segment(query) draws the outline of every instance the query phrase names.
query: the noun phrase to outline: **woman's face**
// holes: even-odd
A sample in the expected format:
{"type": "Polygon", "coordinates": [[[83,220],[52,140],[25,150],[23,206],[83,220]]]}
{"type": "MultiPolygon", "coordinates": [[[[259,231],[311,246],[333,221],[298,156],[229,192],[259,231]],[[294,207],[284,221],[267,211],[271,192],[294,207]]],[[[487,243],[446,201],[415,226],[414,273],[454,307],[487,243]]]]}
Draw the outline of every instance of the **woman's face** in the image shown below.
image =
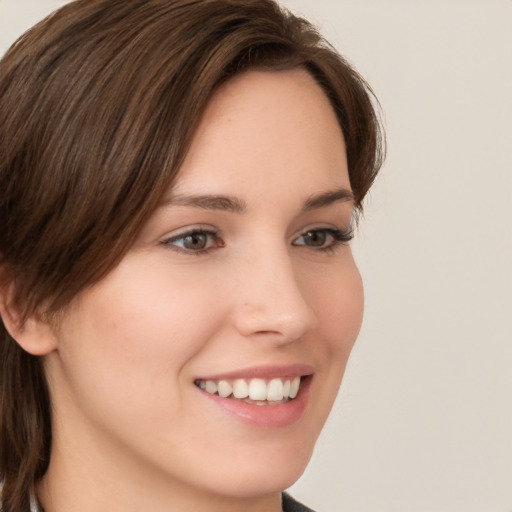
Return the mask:
{"type": "Polygon", "coordinates": [[[353,210],[343,136],[327,98],[306,71],[297,70],[282,72],[248,72],[228,82],[215,94],[198,129],[176,183],[119,265],[102,280],[79,295],[66,311],[54,332],[56,349],[44,358],[54,405],[54,442],[50,476],[57,462],[79,460],[73,470],[92,479],[141,485],[226,496],[256,496],[280,491],[294,482],[304,469],[335,398],[345,366],[360,327],[363,307],[362,283],[347,240],[353,210]]]}

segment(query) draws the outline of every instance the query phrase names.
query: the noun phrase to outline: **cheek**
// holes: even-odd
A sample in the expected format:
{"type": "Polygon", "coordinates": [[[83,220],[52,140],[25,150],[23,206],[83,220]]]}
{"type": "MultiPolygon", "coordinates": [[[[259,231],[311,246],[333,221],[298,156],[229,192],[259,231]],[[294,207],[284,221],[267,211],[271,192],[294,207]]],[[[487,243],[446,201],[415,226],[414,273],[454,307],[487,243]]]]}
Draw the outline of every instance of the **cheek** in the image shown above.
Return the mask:
{"type": "Polygon", "coordinates": [[[360,275],[352,257],[346,257],[335,269],[332,265],[323,272],[316,271],[314,276],[308,275],[303,279],[303,289],[308,298],[310,306],[314,309],[318,320],[318,327],[310,341],[311,356],[317,363],[316,377],[313,381],[311,406],[314,411],[311,415],[311,438],[317,438],[331,410],[340,386],[350,354],[360,330],[363,312],[363,288],[360,275]]]}
{"type": "Polygon", "coordinates": [[[216,330],[222,316],[210,299],[212,293],[205,293],[204,283],[183,282],[176,276],[165,275],[165,269],[131,265],[123,263],[97,285],[82,293],[80,300],[73,311],[65,318],[61,329],[59,354],[62,367],[68,382],[77,394],[92,396],[97,392],[107,400],[109,394],[113,400],[142,401],[148,397],[156,399],[162,395],[168,400],[170,391],[179,402],[180,389],[176,384],[183,375],[185,366],[202,348],[216,330]]]}
{"type": "Polygon", "coordinates": [[[329,302],[325,304],[325,309],[327,318],[325,322],[326,328],[333,336],[333,349],[341,351],[348,354],[356,340],[360,330],[363,316],[364,302],[362,282],[358,272],[348,278],[344,281],[340,288],[333,293],[329,302]]]}
{"type": "Polygon", "coordinates": [[[179,274],[167,275],[161,268],[147,269],[125,265],[117,269],[111,279],[103,283],[101,289],[93,290],[92,296],[84,298],[80,321],[82,325],[91,326],[95,337],[112,346],[113,350],[122,349],[127,356],[133,351],[137,356],[158,357],[158,353],[172,355],[174,360],[180,361],[200,349],[209,329],[215,328],[215,316],[221,316],[214,308],[215,302],[211,300],[211,292],[205,289],[205,283],[198,278],[195,283],[187,274],[187,279],[180,278],[179,274]]]}
{"type": "Polygon", "coordinates": [[[335,356],[345,359],[347,358],[359,333],[362,321],[364,305],[364,297],[362,281],[358,270],[351,256],[350,260],[338,269],[329,271],[323,276],[318,277],[315,285],[310,287],[310,293],[316,314],[319,320],[319,327],[323,337],[326,341],[326,348],[335,356]]]}

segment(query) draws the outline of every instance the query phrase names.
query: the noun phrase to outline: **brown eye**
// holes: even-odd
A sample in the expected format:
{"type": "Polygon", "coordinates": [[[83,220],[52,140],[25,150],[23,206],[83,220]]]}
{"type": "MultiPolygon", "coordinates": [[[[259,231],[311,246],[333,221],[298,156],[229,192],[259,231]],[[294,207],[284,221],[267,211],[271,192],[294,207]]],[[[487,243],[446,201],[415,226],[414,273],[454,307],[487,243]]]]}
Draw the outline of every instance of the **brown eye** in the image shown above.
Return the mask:
{"type": "Polygon", "coordinates": [[[298,246],[304,246],[315,249],[326,251],[333,249],[339,245],[347,244],[353,237],[351,229],[343,231],[333,228],[321,228],[317,229],[313,229],[306,231],[293,241],[293,245],[298,246]]]}
{"type": "Polygon", "coordinates": [[[183,237],[183,241],[182,244],[184,249],[195,251],[199,250],[203,250],[207,247],[208,241],[208,235],[205,233],[194,233],[183,237]]]}
{"type": "Polygon", "coordinates": [[[183,233],[162,241],[162,244],[179,252],[194,254],[202,254],[206,253],[211,249],[223,246],[223,242],[219,237],[217,232],[208,230],[198,229],[183,233]]]}
{"type": "Polygon", "coordinates": [[[304,243],[304,245],[315,247],[321,247],[326,243],[327,239],[327,233],[324,231],[315,230],[317,231],[308,231],[302,235],[304,243]]]}

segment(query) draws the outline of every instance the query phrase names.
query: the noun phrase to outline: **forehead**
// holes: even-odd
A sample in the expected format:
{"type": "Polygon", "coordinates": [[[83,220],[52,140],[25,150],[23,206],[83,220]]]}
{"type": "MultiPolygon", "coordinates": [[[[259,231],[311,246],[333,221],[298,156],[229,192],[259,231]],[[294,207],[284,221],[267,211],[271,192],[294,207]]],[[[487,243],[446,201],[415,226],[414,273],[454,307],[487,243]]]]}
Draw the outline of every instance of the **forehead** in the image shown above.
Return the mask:
{"type": "Polygon", "coordinates": [[[225,84],[216,91],[205,112],[193,139],[190,149],[178,176],[174,189],[178,193],[186,193],[191,185],[197,191],[209,193],[224,192],[227,187],[235,193],[239,190],[245,192],[252,190],[257,191],[261,185],[270,183],[281,188],[300,181],[306,187],[322,190],[327,188],[340,187],[350,188],[346,160],[345,144],[339,123],[329,101],[320,87],[308,73],[301,69],[285,71],[250,71],[236,77],[225,84]]]}

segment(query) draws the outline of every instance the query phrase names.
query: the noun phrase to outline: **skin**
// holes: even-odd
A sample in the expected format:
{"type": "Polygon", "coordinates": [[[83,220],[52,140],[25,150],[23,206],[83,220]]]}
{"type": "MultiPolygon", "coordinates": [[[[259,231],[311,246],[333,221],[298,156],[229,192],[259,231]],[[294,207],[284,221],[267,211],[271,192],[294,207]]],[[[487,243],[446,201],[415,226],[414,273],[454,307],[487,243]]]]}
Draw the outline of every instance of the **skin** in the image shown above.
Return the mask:
{"type": "Polygon", "coordinates": [[[331,106],[320,88],[304,70],[277,72],[248,72],[223,85],[214,96],[199,127],[175,185],[119,265],[101,281],[81,293],[61,314],[58,326],[41,326],[39,352],[43,352],[54,408],[54,439],[49,470],[37,490],[46,512],[131,511],[281,511],[280,493],[302,474],[337,393],[349,354],[359,331],[363,308],[363,286],[348,244],[335,244],[326,229],[348,230],[354,206],[350,200],[339,200],[304,212],[304,203],[315,194],[350,188],[343,137],[331,106]],[[304,415],[290,426],[265,429],[245,424],[213,406],[193,382],[200,377],[256,366],[297,363],[311,365],[314,374],[304,415]],[[206,194],[234,198],[245,205],[245,212],[180,204],[186,196],[206,194]],[[207,251],[187,250],[179,234],[199,228],[217,231],[216,237],[207,236],[207,251]],[[304,232],[324,229],[325,243],[320,247],[305,244],[304,232]]]}

